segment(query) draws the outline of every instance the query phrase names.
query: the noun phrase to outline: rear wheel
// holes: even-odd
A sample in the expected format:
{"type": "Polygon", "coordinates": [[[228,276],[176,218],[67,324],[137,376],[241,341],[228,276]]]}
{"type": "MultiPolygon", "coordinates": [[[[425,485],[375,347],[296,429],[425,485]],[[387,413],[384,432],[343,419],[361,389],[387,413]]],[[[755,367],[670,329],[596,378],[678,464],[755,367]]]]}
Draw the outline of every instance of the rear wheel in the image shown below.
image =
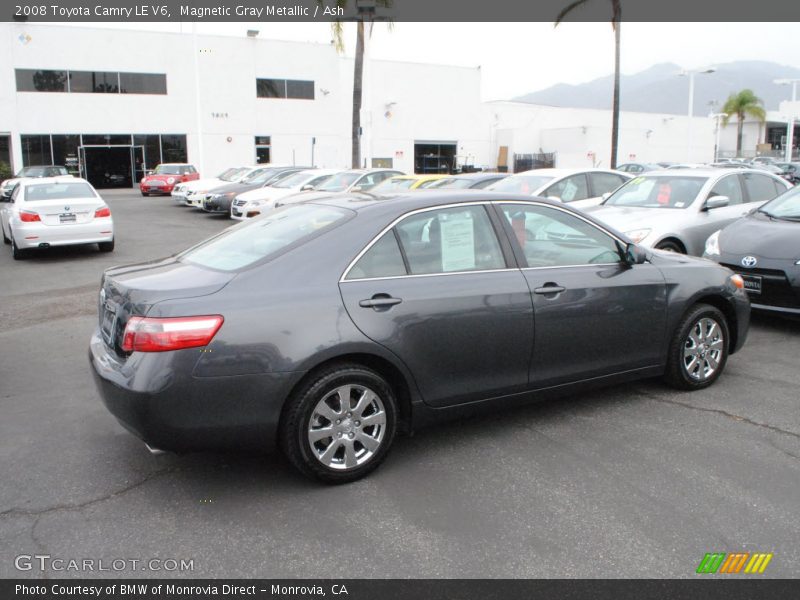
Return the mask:
{"type": "Polygon", "coordinates": [[[656,245],[655,248],[661,250],[682,254],[686,254],[684,250],[677,242],[670,240],[665,240],[656,245]]]}
{"type": "Polygon", "coordinates": [[[18,248],[14,239],[13,232],[11,234],[11,238],[12,256],[14,260],[22,260],[28,256],[28,251],[18,248]]]}
{"type": "Polygon", "coordinates": [[[361,478],[376,468],[385,458],[393,441],[396,429],[397,407],[394,393],[388,384],[378,373],[356,364],[345,364],[333,366],[312,376],[288,402],[281,422],[280,439],[283,451],[295,467],[306,476],[328,483],[347,483],[361,478]]]}
{"type": "Polygon", "coordinates": [[[102,242],[98,243],[98,247],[100,252],[113,252],[115,245],[115,240],[112,240],[108,242],[102,242]]]}
{"type": "Polygon", "coordinates": [[[727,360],[730,336],[727,321],[723,313],[717,308],[707,304],[697,304],[689,310],[676,329],[670,344],[665,380],[671,385],[679,389],[694,390],[706,388],[715,382],[724,369],[727,360]]]}

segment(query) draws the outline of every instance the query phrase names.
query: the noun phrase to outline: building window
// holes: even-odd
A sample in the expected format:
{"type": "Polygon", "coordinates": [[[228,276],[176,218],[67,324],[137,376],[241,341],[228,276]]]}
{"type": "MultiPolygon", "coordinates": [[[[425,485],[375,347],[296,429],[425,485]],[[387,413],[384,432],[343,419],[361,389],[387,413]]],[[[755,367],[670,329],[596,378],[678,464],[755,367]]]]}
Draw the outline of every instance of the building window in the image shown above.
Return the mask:
{"type": "Polygon", "coordinates": [[[74,176],[80,176],[78,152],[78,148],[81,144],[80,138],[80,134],[56,135],[51,136],[53,160],[53,164],[65,166],[70,174],[74,176]]]}
{"type": "Polygon", "coordinates": [[[13,174],[13,164],[11,158],[11,140],[10,135],[0,135],[0,171],[5,167],[13,174]]]}
{"type": "Polygon", "coordinates": [[[164,163],[183,163],[187,162],[187,140],[186,135],[161,135],[162,151],[162,159],[164,163]]]}
{"type": "Polygon", "coordinates": [[[314,99],[315,86],[313,81],[299,80],[270,79],[257,79],[257,97],[264,98],[314,99]]]}
{"type": "Polygon", "coordinates": [[[115,72],[83,71],[69,71],[69,91],[72,93],[119,93],[119,74],[115,72]]]}
{"type": "Polygon", "coordinates": [[[21,141],[23,164],[25,166],[29,166],[52,165],[51,141],[49,135],[21,135],[21,141]]]}
{"type": "Polygon", "coordinates": [[[15,69],[16,77],[17,91],[26,92],[67,92],[67,71],[44,70],[15,69]]]}
{"type": "Polygon", "coordinates": [[[255,136],[256,160],[256,164],[266,164],[271,162],[271,136],[255,136]]]}
{"type": "Polygon", "coordinates": [[[59,92],[82,93],[121,93],[166,95],[166,74],[129,73],[98,71],[67,71],[15,69],[17,92],[59,92]]]}
{"type": "Polygon", "coordinates": [[[166,74],[124,73],[119,73],[120,87],[120,93],[167,95],[167,89],[166,74]]]}

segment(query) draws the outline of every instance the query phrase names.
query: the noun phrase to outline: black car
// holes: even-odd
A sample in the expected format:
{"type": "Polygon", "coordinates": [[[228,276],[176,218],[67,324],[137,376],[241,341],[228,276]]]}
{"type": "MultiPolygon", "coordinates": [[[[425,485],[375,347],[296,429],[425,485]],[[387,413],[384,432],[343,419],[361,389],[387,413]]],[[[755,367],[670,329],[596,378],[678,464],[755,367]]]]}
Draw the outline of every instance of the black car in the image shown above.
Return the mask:
{"type": "Polygon", "coordinates": [[[255,170],[246,177],[237,182],[222,185],[209,191],[201,201],[200,208],[205,212],[230,214],[231,205],[235,197],[241,193],[273,184],[294,173],[313,168],[309,167],[266,166],[255,170]]]}
{"type": "Polygon", "coordinates": [[[750,306],[740,278],[727,269],[703,259],[644,250],[594,219],[566,206],[537,198],[482,192],[433,191],[389,197],[357,193],[289,205],[237,225],[171,258],[106,270],[100,291],[99,324],[90,342],[89,359],[104,403],[123,425],[154,448],[177,451],[230,446],[280,447],[301,472],[327,482],[353,481],[371,471],[384,459],[396,435],[443,418],[499,409],[557,393],[566,395],[591,386],[661,376],[679,389],[702,390],[719,378],[729,355],[742,347],[748,330],[750,306]]]}
{"type": "Polygon", "coordinates": [[[755,211],[710,236],[707,242],[704,256],[719,262],[740,274],[743,279],[754,309],[792,315],[800,315],[800,188],[792,188],[755,211]]]}

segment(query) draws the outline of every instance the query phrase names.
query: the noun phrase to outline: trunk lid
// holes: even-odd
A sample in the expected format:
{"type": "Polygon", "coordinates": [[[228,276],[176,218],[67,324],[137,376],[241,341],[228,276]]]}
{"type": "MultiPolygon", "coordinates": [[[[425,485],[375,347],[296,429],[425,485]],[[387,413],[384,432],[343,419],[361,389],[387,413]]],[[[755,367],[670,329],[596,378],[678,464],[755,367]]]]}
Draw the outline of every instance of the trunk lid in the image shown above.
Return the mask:
{"type": "Polygon", "coordinates": [[[96,209],[100,208],[104,204],[95,198],[87,198],[85,199],[72,199],[48,200],[25,203],[23,210],[35,212],[40,216],[40,220],[44,225],[61,226],[74,224],[87,223],[93,220],[96,209]]]}

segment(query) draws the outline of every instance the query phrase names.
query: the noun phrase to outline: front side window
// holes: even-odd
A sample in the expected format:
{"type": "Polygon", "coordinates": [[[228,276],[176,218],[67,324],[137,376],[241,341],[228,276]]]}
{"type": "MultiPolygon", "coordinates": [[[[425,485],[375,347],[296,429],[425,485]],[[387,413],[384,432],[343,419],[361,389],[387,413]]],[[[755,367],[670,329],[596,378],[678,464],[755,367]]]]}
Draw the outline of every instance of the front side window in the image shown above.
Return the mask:
{"type": "Polygon", "coordinates": [[[502,206],[502,211],[512,228],[516,239],[523,251],[528,267],[550,267],[616,263],[620,261],[620,255],[615,240],[600,229],[573,215],[550,207],[510,204],[502,206]]]}
{"type": "Polygon", "coordinates": [[[640,176],[631,180],[617,190],[604,202],[604,206],[624,206],[650,208],[661,208],[682,209],[687,207],[693,203],[706,181],[707,177],[681,176],[640,176]]]}
{"type": "Polygon", "coordinates": [[[543,194],[546,197],[554,197],[563,202],[571,202],[588,198],[588,191],[586,179],[584,174],[579,174],[565,178],[549,187],[543,194]]]}
{"type": "Polygon", "coordinates": [[[730,201],[730,205],[740,204],[743,202],[742,197],[742,193],[738,175],[730,175],[723,178],[716,183],[707,197],[711,198],[715,196],[724,196],[728,197],[730,201]]]}
{"type": "Polygon", "coordinates": [[[215,237],[194,247],[179,255],[180,260],[206,267],[226,271],[237,271],[285,250],[290,246],[307,241],[324,230],[332,229],[346,220],[353,213],[344,209],[326,206],[297,204],[284,207],[271,212],[267,216],[247,221],[245,225],[234,227],[215,237]]]}
{"type": "Polygon", "coordinates": [[[396,226],[397,233],[406,255],[411,274],[432,274],[454,272],[499,269],[505,268],[505,261],[493,227],[483,206],[465,206],[423,212],[408,217],[396,226]]]}
{"type": "Polygon", "coordinates": [[[588,173],[591,183],[593,196],[601,196],[606,193],[612,192],[627,180],[623,177],[612,173],[594,172],[596,173],[588,173]]]}

